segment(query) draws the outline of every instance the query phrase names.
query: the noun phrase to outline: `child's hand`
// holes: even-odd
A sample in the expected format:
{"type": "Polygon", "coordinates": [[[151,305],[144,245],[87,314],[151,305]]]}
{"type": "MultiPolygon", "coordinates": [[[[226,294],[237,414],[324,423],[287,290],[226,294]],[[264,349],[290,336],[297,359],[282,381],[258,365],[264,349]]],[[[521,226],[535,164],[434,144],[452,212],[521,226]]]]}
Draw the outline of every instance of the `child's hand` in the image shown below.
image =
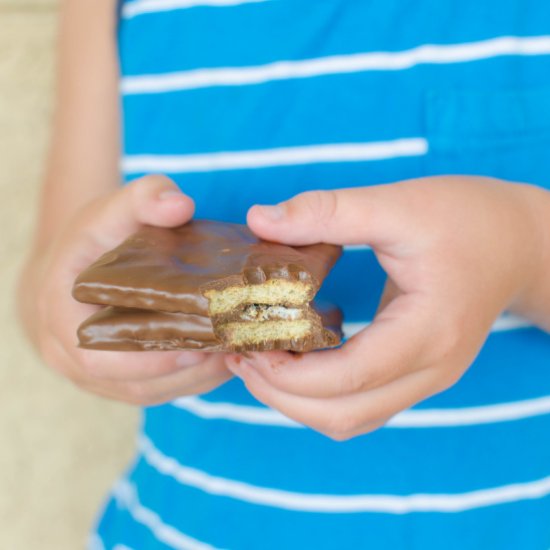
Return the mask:
{"type": "Polygon", "coordinates": [[[85,389],[107,397],[128,402],[147,405],[165,402],[182,395],[203,393],[221,384],[231,377],[224,364],[223,355],[192,352],[114,352],[83,350],[76,347],[76,330],[79,324],[96,310],[96,306],[78,303],[71,296],[72,285],[78,273],[98,258],[101,254],[117,245],[143,224],[169,227],[181,225],[192,217],[194,209],[192,200],[180,192],[170,180],[159,176],[150,176],[137,181],[91,204],[78,214],[61,235],[46,249],[34,254],[27,264],[19,291],[22,317],[35,344],[47,363],[85,389]]]}
{"type": "MultiPolygon", "coordinates": [[[[329,192],[304,193],[278,206],[252,208],[247,219],[252,230],[262,238],[298,245],[320,242],[371,245],[389,277],[381,307],[374,323],[338,349],[295,356],[284,353],[255,353],[249,357],[227,356],[227,364],[234,373],[243,378],[248,388],[259,400],[301,423],[339,440],[368,432],[384,424],[390,417],[424,399],[453,385],[473,361],[498,315],[507,308],[526,314],[549,328],[550,310],[545,317],[532,305],[541,301],[550,304],[549,284],[541,285],[544,264],[548,265],[548,233],[549,193],[538,188],[481,178],[455,177],[437,177],[389,185],[329,192]]],[[[360,281],[355,291],[361,292],[360,281]]]]}

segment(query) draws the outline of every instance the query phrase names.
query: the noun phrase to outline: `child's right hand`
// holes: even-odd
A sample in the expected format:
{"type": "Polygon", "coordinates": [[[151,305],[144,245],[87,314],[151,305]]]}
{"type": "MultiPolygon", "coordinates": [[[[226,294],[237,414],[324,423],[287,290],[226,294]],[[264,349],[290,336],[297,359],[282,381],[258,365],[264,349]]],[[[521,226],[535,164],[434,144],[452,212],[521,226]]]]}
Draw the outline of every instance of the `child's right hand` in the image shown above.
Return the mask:
{"type": "Polygon", "coordinates": [[[221,354],[208,354],[197,352],[113,352],[78,349],[76,342],[76,331],[79,324],[96,310],[97,306],[76,302],[71,295],[72,285],[77,275],[103,253],[117,245],[144,224],[167,227],[178,226],[188,221],[193,215],[194,205],[191,199],[180,192],[173,182],[161,176],[148,176],[95,201],[79,212],[65,230],[44,249],[33,253],[25,267],[19,289],[19,300],[22,319],[33,342],[47,364],[70,379],[80,387],[106,397],[141,405],[159,404],[184,395],[204,393],[225,382],[232,376],[226,368],[221,354]]]}

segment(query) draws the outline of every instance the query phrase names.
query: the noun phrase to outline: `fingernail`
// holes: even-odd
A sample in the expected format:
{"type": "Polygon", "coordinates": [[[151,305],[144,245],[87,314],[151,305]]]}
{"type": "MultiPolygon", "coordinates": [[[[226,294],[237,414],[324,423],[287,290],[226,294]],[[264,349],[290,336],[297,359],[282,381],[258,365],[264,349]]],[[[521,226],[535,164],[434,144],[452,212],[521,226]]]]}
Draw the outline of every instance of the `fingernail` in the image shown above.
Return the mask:
{"type": "Polygon", "coordinates": [[[265,217],[271,221],[279,221],[283,218],[285,214],[285,208],[281,205],[259,205],[257,207],[261,215],[265,217]]]}
{"type": "Polygon", "coordinates": [[[182,352],[176,359],[176,365],[179,367],[187,367],[192,366],[198,364],[203,361],[204,361],[205,357],[205,353],[195,352],[182,352]]]}
{"type": "Polygon", "coordinates": [[[178,196],[181,197],[182,195],[181,191],[180,191],[176,189],[169,189],[171,190],[166,190],[161,192],[158,196],[159,200],[163,201],[165,200],[169,200],[174,197],[178,196]]]}

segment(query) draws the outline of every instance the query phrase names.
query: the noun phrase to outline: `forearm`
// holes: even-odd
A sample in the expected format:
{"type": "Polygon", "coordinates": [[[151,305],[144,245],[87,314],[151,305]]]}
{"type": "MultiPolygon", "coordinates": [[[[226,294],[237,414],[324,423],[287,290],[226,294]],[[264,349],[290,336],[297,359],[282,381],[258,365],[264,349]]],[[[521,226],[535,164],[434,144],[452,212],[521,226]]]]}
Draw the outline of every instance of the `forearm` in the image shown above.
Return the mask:
{"type": "Polygon", "coordinates": [[[65,0],[62,4],[58,44],[56,101],[49,157],[47,162],[38,215],[35,237],[35,248],[41,250],[79,209],[91,200],[114,189],[119,183],[118,161],[119,155],[119,115],[117,85],[118,75],[115,35],[115,0],[65,0]]]}
{"type": "Polygon", "coordinates": [[[118,159],[119,155],[119,121],[117,85],[118,73],[115,38],[115,0],[66,0],[62,3],[58,42],[56,96],[49,155],[47,159],[33,242],[19,281],[19,313],[25,327],[33,341],[32,321],[36,313],[38,288],[52,243],[67,223],[81,207],[97,197],[108,193],[119,185],[118,159]]]}

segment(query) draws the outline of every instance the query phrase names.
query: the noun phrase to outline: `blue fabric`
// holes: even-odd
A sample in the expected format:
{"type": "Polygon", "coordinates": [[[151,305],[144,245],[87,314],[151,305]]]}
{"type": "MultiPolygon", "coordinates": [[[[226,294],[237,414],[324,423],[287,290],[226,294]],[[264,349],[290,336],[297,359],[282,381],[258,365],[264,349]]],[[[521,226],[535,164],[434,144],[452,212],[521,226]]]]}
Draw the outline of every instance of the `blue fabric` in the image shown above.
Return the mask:
{"type": "MultiPolygon", "coordinates": [[[[540,0],[368,0],[278,0],[165,8],[137,0],[123,2],[119,33],[122,86],[124,159],[127,182],[149,170],[131,168],[145,154],[153,166],[168,155],[183,160],[185,168],[165,169],[197,203],[197,216],[243,223],[251,204],[277,202],[304,190],[373,185],[409,178],[449,173],[486,175],[550,187],[550,45],[482,56],[457,62],[426,60],[407,67],[327,73],[309,77],[270,78],[260,83],[195,84],[163,91],[127,91],[143,74],[154,81],[179,72],[186,79],[196,70],[244,69],[272,64],[376,52],[401,53],[428,44],[453,47],[512,36],[525,45],[534,37],[550,37],[550,3],[540,0]],[[399,139],[425,141],[427,152],[389,158],[351,161],[266,163],[258,167],[238,166],[218,168],[212,161],[212,153],[257,155],[260,151],[383,142],[399,139]],[[186,163],[197,156],[207,164],[196,170],[186,163]]],[[[493,331],[472,367],[454,387],[413,407],[412,414],[472,411],[475,420],[457,425],[391,426],[344,443],[334,442],[308,429],[287,425],[277,416],[271,425],[250,419],[269,412],[235,379],[196,401],[184,401],[145,410],[139,456],[122,481],[133,493],[115,490],[98,524],[97,532],[107,550],[122,544],[135,549],[193,548],[270,549],[375,549],[548,550],[550,546],[550,405],[550,336],[532,326],[493,331]],[[338,510],[329,498],[355,496],[376,498],[352,511],[338,510]],[[531,410],[522,416],[503,414],[519,403],[531,410]],[[233,412],[252,415],[246,422],[232,416],[233,412]],[[497,416],[481,420],[485,406],[497,416]],[[315,507],[324,501],[328,508],[320,513],[315,507]],[[197,413],[196,402],[210,413],[197,413]]],[[[347,323],[371,320],[386,277],[370,250],[347,250],[323,287],[322,295],[342,306],[347,323]],[[365,278],[361,297],[349,282],[351,274],[365,278]]]]}

